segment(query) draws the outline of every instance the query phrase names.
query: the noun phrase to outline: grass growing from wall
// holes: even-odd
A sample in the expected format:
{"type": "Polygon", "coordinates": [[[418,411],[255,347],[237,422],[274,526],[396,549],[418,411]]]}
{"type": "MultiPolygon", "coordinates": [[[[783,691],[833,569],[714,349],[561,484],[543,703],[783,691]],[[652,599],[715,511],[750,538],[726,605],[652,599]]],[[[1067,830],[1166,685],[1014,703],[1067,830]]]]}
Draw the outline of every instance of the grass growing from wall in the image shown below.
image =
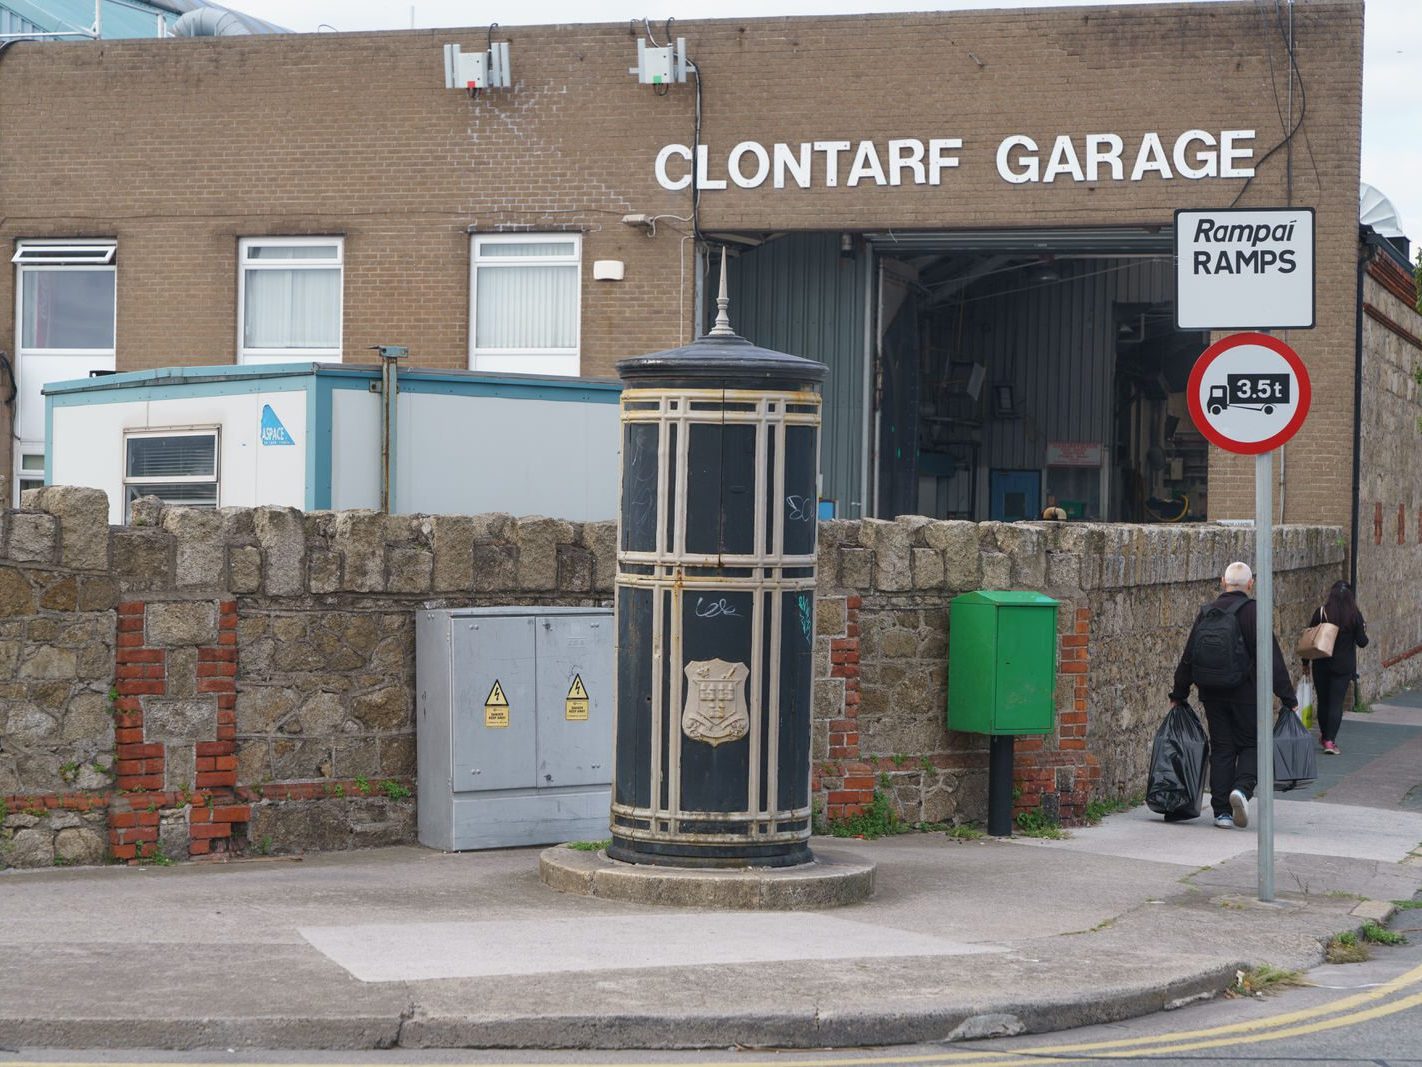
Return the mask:
{"type": "Polygon", "coordinates": [[[1144,803],[1144,795],[1139,793],[1126,797],[1092,799],[1085,807],[1082,818],[1089,825],[1097,825],[1107,816],[1132,810],[1144,803]]]}
{"type": "Polygon", "coordinates": [[[1055,840],[1064,839],[1070,836],[1061,826],[1059,820],[1045,813],[1041,808],[1030,811],[1020,812],[1016,818],[1017,833],[1023,836],[1055,840]]]}
{"type": "Polygon", "coordinates": [[[875,789],[871,804],[862,811],[856,814],[828,821],[827,830],[833,836],[843,838],[857,837],[868,839],[874,839],[906,832],[907,826],[894,810],[888,797],[881,789],[875,789]]]}

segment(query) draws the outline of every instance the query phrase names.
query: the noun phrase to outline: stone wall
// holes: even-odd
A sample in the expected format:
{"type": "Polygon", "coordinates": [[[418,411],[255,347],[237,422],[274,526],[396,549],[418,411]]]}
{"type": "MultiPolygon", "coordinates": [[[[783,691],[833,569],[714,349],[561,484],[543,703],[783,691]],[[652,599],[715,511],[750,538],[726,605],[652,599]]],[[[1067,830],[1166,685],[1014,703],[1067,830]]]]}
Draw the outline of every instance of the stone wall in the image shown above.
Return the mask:
{"type": "MultiPolygon", "coordinates": [[[[1093,799],[1143,792],[1151,738],[1164,712],[1176,662],[1196,610],[1216,594],[1219,576],[1230,561],[1253,559],[1253,529],[1212,525],[1158,526],[972,523],[902,517],[896,521],[828,522],[821,527],[814,759],[815,788],[826,817],[844,817],[871,801],[876,788],[886,791],[907,821],[982,821],[986,815],[987,738],[948,731],[945,724],[950,599],[977,588],[1040,590],[1060,600],[1056,731],[1050,736],[1016,739],[1017,809],[1036,810],[1070,821],[1093,799]]],[[[1324,589],[1343,572],[1344,540],[1336,528],[1281,526],[1275,530],[1276,632],[1291,640],[1324,589]]]]}
{"type": "MultiPolygon", "coordinates": [[[[366,511],[303,514],[284,507],[195,511],[138,502],[129,527],[108,527],[105,495],[95,490],[52,487],[25,493],[23,510],[0,514],[0,863],[27,866],[344,848],[414,839],[413,611],[425,607],[607,604],[615,570],[615,531],[611,523],[579,524],[544,518],[388,516],[366,511]]],[[[986,741],[944,729],[949,600],[959,592],[981,587],[1043,590],[1061,599],[1056,733],[1017,741],[1020,805],[1073,818],[1091,797],[1139,790],[1149,743],[1186,627],[1228,561],[1252,556],[1250,531],[1216,526],[1137,527],[944,522],[905,518],[822,524],[815,674],[814,779],[818,805],[831,818],[856,810],[884,786],[909,820],[981,820],[986,808],[986,741]]],[[[1281,632],[1292,633],[1340,568],[1343,542],[1337,529],[1280,527],[1276,547],[1281,632]]]]}
{"type": "Polygon", "coordinates": [[[283,508],[188,510],[138,502],[131,526],[109,528],[103,492],[57,487],[25,493],[25,510],[5,513],[0,581],[0,866],[207,856],[242,849],[278,852],[394,843],[414,839],[413,612],[420,607],[538,604],[574,606],[609,602],[616,558],[613,524],[579,524],[538,517],[391,517],[372,512],[303,513],[283,508]]]}
{"type": "Polygon", "coordinates": [[[1357,591],[1373,642],[1359,656],[1360,690],[1364,699],[1376,699],[1422,683],[1422,545],[1422,315],[1416,311],[1416,292],[1412,276],[1381,250],[1371,249],[1364,292],[1361,440],[1360,518],[1357,591]]]}

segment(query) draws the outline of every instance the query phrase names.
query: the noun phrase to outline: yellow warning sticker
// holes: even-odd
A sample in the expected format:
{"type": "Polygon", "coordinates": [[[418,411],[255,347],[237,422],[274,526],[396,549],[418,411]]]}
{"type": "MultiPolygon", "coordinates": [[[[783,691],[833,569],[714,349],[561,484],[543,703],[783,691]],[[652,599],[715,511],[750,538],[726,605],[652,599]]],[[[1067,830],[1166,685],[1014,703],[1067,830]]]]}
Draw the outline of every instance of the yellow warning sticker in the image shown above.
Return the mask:
{"type": "Polygon", "coordinates": [[[496,679],[484,703],[485,723],[486,728],[507,728],[510,722],[508,701],[502,689],[500,682],[496,679]]]}
{"type": "Polygon", "coordinates": [[[575,676],[565,699],[565,718],[569,721],[587,721],[589,717],[589,697],[579,674],[575,676]]]}

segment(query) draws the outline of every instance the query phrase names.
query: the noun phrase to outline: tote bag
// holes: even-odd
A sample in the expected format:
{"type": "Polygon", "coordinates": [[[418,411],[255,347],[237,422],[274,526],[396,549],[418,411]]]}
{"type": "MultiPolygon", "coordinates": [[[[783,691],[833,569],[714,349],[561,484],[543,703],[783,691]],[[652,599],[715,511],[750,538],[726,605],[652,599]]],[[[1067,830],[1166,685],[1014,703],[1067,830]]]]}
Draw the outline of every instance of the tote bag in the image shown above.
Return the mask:
{"type": "Polygon", "coordinates": [[[1325,613],[1320,609],[1321,622],[1317,625],[1306,628],[1300,637],[1297,646],[1297,653],[1302,660],[1311,660],[1331,657],[1339,630],[1338,626],[1327,621],[1325,613]]]}

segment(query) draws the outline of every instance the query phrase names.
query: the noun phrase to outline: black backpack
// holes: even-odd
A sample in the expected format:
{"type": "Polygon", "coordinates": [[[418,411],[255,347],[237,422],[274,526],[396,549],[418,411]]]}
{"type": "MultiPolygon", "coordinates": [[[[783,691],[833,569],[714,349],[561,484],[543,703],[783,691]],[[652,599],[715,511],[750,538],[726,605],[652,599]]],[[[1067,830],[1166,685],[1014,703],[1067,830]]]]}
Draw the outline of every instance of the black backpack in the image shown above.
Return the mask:
{"type": "Polygon", "coordinates": [[[1199,688],[1228,689],[1237,687],[1249,679],[1253,665],[1236,614],[1248,601],[1248,597],[1240,597],[1233,603],[1223,608],[1210,604],[1201,609],[1190,651],[1193,681],[1199,688]]]}

